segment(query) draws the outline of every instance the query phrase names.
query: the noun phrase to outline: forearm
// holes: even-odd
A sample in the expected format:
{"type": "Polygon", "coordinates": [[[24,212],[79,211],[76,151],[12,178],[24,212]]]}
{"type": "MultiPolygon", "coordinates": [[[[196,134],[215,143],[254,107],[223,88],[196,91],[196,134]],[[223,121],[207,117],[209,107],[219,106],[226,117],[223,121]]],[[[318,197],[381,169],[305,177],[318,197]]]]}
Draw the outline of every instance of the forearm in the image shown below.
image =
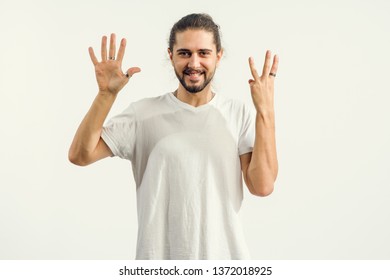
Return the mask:
{"type": "Polygon", "coordinates": [[[92,104],[89,110],[80,124],[77,130],[70,148],[69,151],[69,158],[71,162],[78,163],[82,165],[83,162],[87,161],[90,156],[95,150],[98,144],[104,122],[117,96],[113,94],[106,94],[99,92],[92,104]]]}
{"type": "Polygon", "coordinates": [[[256,129],[255,141],[251,159],[247,172],[247,175],[252,188],[253,192],[261,196],[265,196],[272,193],[278,170],[278,166],[275,135],[275,119],[273,110],[265,113],[257,113],[256,118],[255,131],[256,129]]]}

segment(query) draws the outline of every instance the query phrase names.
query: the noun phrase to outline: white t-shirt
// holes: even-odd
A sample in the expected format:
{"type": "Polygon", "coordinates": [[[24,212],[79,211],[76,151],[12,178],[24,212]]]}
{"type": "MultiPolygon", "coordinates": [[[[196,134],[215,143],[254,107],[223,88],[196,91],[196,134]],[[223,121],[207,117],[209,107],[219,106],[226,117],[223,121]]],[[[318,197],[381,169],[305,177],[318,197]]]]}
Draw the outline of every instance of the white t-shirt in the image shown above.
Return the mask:
{"type": "Polygon", "coordinates": [[[136,259],[248,259],[249,255],[238,215],[243,197],[242,175],[239,156],[252,151],[254,142],[254,119],[251,110],[241,102],[225,99],[218,94],[208,103],[198,107],[194,107],[177,99],[172,92],[158,97],[147,98],[131,104],[124,112],[111,119],[103,128],[102,138],[112,151],[114,155],[131,161],[137,190],[138,233],[136,259]]]}

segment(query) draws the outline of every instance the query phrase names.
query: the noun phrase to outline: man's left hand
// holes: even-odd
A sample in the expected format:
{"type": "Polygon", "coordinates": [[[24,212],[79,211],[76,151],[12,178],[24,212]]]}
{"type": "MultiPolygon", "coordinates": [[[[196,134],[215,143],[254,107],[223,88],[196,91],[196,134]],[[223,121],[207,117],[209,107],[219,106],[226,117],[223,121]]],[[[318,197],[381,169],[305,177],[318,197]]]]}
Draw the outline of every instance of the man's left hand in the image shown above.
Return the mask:
{"type": "Polygon", "coordinates": [[[279,59],[277,55],[272,56],[271,51],[268,50],[266,53],[263,69],[262,75],[260,77],[257,71],[252,57],[249,58],[249,64],[253,79],[250,79],[249,82],[252,98],[254,105],[256,109],[257,113],[266,114],[274,111],[274,81],[276,76],[278,65],[279,59]],[[272,60],[272,67],[271,64],[271,58],[272,60]]]}

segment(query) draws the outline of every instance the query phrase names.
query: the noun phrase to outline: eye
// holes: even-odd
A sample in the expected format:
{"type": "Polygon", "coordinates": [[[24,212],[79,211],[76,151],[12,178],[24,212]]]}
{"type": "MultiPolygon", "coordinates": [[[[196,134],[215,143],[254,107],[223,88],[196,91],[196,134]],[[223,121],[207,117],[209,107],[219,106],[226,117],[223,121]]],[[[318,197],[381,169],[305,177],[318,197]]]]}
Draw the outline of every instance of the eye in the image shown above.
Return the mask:
{"type": "Polygon", "coordinates": [[[182,57],[190,57],[191,55],[191,53],[187,51],[182,51],[178,52],[178,55],[182,57]]]}
{"type": "Polygon", "coordinates": [[[200,50],[199,55],[203,56],[207,56],[211,54],[210,53],[209,51],[201,51],[200,50]]]}

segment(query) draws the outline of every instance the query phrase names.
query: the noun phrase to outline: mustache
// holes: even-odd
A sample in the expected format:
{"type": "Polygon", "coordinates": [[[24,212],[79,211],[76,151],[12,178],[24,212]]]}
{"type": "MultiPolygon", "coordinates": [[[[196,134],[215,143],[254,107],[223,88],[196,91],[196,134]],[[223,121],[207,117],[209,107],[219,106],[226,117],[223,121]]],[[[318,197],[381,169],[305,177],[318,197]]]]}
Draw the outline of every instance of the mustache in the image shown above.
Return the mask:
{"type": "Polygon", "coordinates": [[[204,72],[205,71],[201,69],[197,69],[189,68],[188,67],[184,69],[183,73],[188,75],[193,74],[203,74],[204,72]]]}

